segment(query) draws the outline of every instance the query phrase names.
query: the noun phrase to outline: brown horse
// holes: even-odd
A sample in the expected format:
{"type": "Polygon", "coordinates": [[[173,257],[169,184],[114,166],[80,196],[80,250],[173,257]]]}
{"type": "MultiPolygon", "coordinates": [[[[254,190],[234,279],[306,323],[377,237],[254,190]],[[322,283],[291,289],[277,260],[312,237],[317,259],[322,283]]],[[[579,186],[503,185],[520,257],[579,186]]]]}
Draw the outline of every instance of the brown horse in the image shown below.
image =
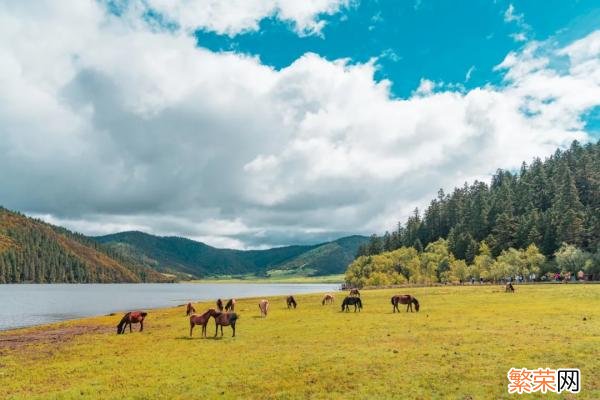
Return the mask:
{"type": "Polygon", "coordinates": [[[221,328],[221,336],[223,336],[223,326],[231,326],[233,331],[232,337],[235,337],[235,327],[238,317],[236,313],[225,313],[216,311],[213,309],[209,310],[210,314],[214,317],[216,326],[215,338],[217,336],[219,325],[221,328]]]}
{"type": "Polygon", "coordinates": [[[191,303],[188,303],[187,306],[186,312],[186,316],[188,316],[196,312],[195,308],[193,307],[191,303]]]}
{"type": "Polygon", "coordinates": [[[268,312],[269,304],[268,300],[264,299],[262,299],[258,304],[261,314],[262,317],[266,317],[268,312]]]}
{"type": "Polygon", "coordinates": [[[352,290],[351,288],[349,295],[351,296],[355,296],[360,297],[360,293],[358,289],[354,288],[352,290]]]}
{"type": "Polygon", "coordinates": [[[297,306],[297,304],[293,296],[288,296],[286,300],[288,310],[289,309],[293,307],[295,309],[297,306]]]}
{"type": "Polygon", "coordinates": [[[505,292],[513,292],[515,291],[513,286],[510,282],[506,284],[505,288],[505,292]]]}
{"type": "Polygon", "coordinates": [[[334,296],[331,294],[327,294],[323,297],[322,301],[322,305],[329,304],[333,304],[334,302],[334,296]]]}
{"type": "Polygon", "coordinates": [[[214,309],[210,309],[204,313],[200,315],[192,314],[190,317],[190,338],[192,335],[193,329],[196,324],[202,326],[202,336],[206,338],[206,327],[209,320],[212,315],[215,311],[214,309]]]}
{"type": "Polygon", "coordinates": [[[124,334],[126,326],[129,325],[130,329],[130,334],[132,331],[132,323],[140,323],[140,328],[139,332],[143,332],[143,322],[148,313],[141,311],[132,311],[134,312],[129,312],[125,314],[119,323],[117,327],[117,334],[124,334]]]}
{"type": "Polygon", "coordinates": [[[417,299],[410,295],[396,295],[391,298],[391,302],[393,306],[393,311],[395,314],[396,310],[400,312],[398,304],[407,304],[406,312],[408,312],[409,308],[412,313],[413,311],[412,307],[413,303],[417,312],[418,312],[420,307],[419,303],[417,299]]]}
{"type": "Polygon", "coordinates": [[[223,312],[224,308],[222,300],[219,298],[216,303],[217,308],[219,312],[223,312]]]}
{"type": "Polygon", "coordinates": [[[229,312],[230,311],[234,311],[235,306],[236,302],[237,301],[233,298],[226,303],[225,307],[225,311],[229,312]]]}

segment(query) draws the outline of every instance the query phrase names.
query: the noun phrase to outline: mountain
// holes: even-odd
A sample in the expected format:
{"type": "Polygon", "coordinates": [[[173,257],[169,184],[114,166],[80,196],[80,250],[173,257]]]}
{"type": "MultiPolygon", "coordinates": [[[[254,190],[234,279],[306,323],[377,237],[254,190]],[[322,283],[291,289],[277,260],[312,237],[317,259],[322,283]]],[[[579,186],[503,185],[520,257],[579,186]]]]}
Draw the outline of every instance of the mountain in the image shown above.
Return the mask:
{"type": "Polygon", "coordinates": [[[180,237],[160,237],[141,232],[130,231],[93,238],[115,252],[134,259],[145,265],[151,266],[158,271],[177,274],[186,274],[192,277],[201,277],[223,275],[242,275],[246,274],[265,275],[275,272],[308,276],[331,274],[344,272],[347,266],[354,258],[359,247],[369,240],[365,236],[352,236],[321,244],[288,246],[262,250],[238,250],[214,248],[203,243],[180,237]]]}
{"type": "Polygon", "coordinates": [[[172,279],[140,263],[136,259],[113,251],[108,247],[81,235],[69,231],[0,207],[0,283],[16,283],[25,282],[46,283],[69,282],[89,283],[94,282],[104,283],[113,282],[159,282],[168,281],[172,279]]]}

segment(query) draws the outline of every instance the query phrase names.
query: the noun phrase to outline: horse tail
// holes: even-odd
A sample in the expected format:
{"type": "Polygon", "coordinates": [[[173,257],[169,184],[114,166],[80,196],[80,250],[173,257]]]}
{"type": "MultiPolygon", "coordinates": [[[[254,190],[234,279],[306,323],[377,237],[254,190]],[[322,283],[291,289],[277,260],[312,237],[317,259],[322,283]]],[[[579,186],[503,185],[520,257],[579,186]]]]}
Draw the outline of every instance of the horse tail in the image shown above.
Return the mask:
{"type": "Polygon", "coordinates": [[[392,296],[391,300],[391,304],[394,305],[395,305],[395,301],[393,300],[395,300],[395,296],[392,296]]]}
{"type": "Polygon", "coordinates": [[[322,301],[322,305],[326,304],[325,303],[325,298],[323,298],[322,301]]]}
{"type": "Polygon", "coordinates": [[[358,305],[360,309],[364,308],[362,306],[362,302],[360,298],[358,298],[358,305]]]}

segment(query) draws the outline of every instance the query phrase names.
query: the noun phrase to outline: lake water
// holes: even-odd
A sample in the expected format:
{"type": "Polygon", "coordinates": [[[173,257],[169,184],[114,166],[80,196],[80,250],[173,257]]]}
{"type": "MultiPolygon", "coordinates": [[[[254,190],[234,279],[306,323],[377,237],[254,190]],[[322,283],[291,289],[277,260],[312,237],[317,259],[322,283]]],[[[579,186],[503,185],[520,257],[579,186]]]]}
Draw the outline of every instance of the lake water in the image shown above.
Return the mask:
{"type": "Polygon", "coordinates": [[[65,320],[137,309],[148,309],[175,306],[189,302],[222,299],[324,292],[339,290],[340,284],[252,284],[248,283],[200,284],[181,283],[177,284],[0,284],[0,330],[4,330],[65,320]]]}

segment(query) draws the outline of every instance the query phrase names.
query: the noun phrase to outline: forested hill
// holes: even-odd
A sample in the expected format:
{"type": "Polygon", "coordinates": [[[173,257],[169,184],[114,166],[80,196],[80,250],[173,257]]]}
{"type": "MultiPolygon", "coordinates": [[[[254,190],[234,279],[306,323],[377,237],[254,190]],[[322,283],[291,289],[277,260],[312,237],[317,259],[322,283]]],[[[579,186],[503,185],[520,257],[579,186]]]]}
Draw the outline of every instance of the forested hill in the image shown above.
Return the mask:
{"type": "Polygon", "coordinates": [[[83,283],[94,282],[162,282],[170,279],[130,258],[114,252],[107,247],[85,237],[66,230],[0,207],[0,283],[12,283],[29,282],[42,283],[75,282],[83,283]]]}
{"type": "Polygon", "coordinates": [[[178,274],[186,274],[195,278],[224,275],[244,275],[248,274],[265,276],[274,274],[283,275],[310,276],[343,273],[348,265],[353,259],[360,246],[369,240],[365,236],[351,236],[320,244],[288,246],[262,250],[238,250],[214,248],[203,243],[180,237],[163,237],[132,231],[93,238],[116,252],[138,260],[160,271],[178,274]]]}
{"type": "Polygon", "coordinates": [[[373,236],[368,244],[360,248],[359,255],[371,255],[406,247],[414,247],[420,251],[429,244],[441,238],[447,240],[449,250],[457,258],[472,263],[483,240],[490,249],[493,257],[510,248],[523,249],[534,243],[543,254],[551,258],[564,242],[590,254],[600,251],[600,142],[582,145],[574,141],[569,149],[564,151],[557,150],[552,156],[544,160],[536,159],[529,165],[524,163],[518,172],[498,170],[489,184],[477,181],[455,189],[451,194],[445,194],[441,189],[422,214],[418,210],[404,223],[399,223],[397,231],[380,236],[373,236]]]}

